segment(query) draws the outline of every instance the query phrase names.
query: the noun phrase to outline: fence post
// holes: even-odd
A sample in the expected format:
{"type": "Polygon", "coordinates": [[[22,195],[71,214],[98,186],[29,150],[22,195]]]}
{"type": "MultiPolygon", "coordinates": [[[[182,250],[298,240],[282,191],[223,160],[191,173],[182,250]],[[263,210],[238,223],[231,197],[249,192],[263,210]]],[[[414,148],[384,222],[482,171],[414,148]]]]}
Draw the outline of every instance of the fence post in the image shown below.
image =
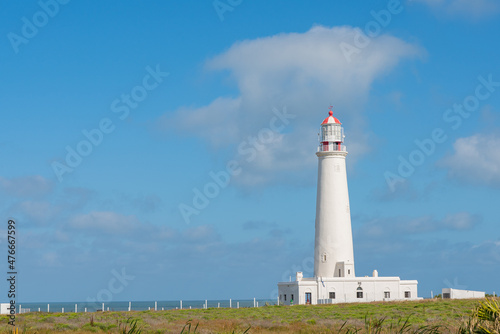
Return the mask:
{"type": "Polygon", "coordinates": [[[75,313],[77,313],[77,304],[75,304],[75,313]]]}
{"type": "Polygon", "coordinates": [[[64,313],[64,307],[62,307],[62,313],[64,313]]]}
{"type": "Polygon", "coordinates": [[[237,307],[239,310],[239,300],[237,303],[237,307]]]}
{"type": "Polygon", "coordinates": [[[182,300],[180,300],[180,308],[181,310],[183,306],[182,305],[182,300]]]}
{"type": "Polygon", "coordinates": [[[105,310],[104,303],[102,303],[102,312],[106,311],[105,310]]]}
{"type": "Polygon", "coordinates": [[[229,307],[232,308],[232,299],[230,299],[229,302],[229,307]]]}
{"type": "Polygon", "coordinates": [[[157,311],[157,301],[155,301],[155,311],[157,311]]]}
{"type": "Polygon", "coordinates": [[[131,302],[129,301],[128,311],[130,312],[131,310],[131,302]]]}
{"type": "Polygon", "coordinates": [[[256,307],[256,299],[254,297],[254,307],[256,307]]]}

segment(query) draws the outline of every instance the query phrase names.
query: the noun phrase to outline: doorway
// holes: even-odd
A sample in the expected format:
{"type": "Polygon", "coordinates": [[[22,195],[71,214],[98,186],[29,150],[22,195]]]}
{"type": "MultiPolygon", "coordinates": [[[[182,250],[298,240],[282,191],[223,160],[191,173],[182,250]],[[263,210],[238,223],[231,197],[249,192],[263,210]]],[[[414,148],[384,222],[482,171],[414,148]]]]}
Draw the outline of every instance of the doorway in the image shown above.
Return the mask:
{"type": "Polygon", "coordinates": [[[307,305],[311,304],[311,294],[310,292],[306,292],[305,294],[306,304],[309,304],[307,305]]]}

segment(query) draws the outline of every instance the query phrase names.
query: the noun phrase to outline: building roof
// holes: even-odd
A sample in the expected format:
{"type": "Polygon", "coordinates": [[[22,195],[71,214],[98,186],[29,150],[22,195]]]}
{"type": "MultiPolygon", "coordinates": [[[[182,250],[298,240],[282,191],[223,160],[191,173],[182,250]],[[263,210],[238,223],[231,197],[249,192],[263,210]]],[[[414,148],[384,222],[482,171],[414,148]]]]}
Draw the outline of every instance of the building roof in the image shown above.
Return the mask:
{"type": "Polygon", "coordinates": [[[321,124],[321,125],[325,124],[329,124],[334,123],[341,124],[341,122],[335,117],[333,117],[333,111],[330,110],[329,113],[329,117],[326,118],[321,124]]]}

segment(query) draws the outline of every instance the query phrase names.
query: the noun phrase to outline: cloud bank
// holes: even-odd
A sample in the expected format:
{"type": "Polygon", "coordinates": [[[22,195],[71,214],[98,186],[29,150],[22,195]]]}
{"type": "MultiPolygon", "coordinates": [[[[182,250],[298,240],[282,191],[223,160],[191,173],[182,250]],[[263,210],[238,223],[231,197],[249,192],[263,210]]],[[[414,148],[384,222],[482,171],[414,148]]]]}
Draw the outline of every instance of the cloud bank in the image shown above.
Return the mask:
{"type": "Polygon", "coordinates": [[[454,151],[453,154],[442,159],[437,165],[447,168],[449,177],[455,179],[478,185],[484,185],[498,187],[500,186],[500,150],[498,149],[500,144],[500,137],[496,134],[477,134],[469,137],[459,138],[453,144],[454,151]]]}
{"type": "Polygon", "coordinates": [[[436,13],[442,14],[443,13],[449,16],[454,16],[474,20],[492,16],[498,13],[500,9],[500,4],[495,0],[477,0],[473,1],[467,0],[415,0],[429,5],[436,13]]]}
{"type": "Polygon", "coordinates": [[[368,143],[369,134],[364,125],[364,105],[373,82],[390,71],[402,60],[420,55],[424,52],[418,47],[391,36],[384,35],[371,39],[369,44],[348,62],[340,46],[343,42],[353,44],[361,30],[351,27],[332,27],[316,26],[304,33],[284,33],[268,37],[237,42],[224,52],[207,61],[205,65],[208,70],[227,73],[239,90],[239,96],[219,96],[207,105],[196,108],[183,107],[163,115],[157,124],[164,131],[178,131],[196,136],[216,149],[231,147],[244,170],[234,181],[245,186],[290,180],[292,173],[312,167],[315,162],[314,152],[317,142],[316,136],[321,121],[327,114],[329,105],[333,103],[335,115],[347,126],[347,144],[356,157],[371,149],[368,143]],[[270,125],[273,115],[273,108],[284,109],[294,116],[272,140],[260,146],[256,159],[247,159],[237,147],[270,125]]]}

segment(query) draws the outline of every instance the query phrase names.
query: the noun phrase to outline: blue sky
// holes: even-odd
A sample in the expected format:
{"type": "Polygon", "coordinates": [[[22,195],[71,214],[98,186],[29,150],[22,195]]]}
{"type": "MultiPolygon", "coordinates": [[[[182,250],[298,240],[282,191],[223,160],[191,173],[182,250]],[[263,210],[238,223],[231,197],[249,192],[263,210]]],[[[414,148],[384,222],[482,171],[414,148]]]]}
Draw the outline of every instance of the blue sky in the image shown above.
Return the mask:
{"type": "Polygon", "coordinates": [[[500,271],[499,193],[500,185],[500,136],[498,127],[500,104],[500,49],[496,32],[500,30],[500,4],[495,1],[434,0],[350,2],[229,1],[133,2],[111,3],[45,0],[0,3],[1,138],[0,207],[5,237],[8,216],[16,219],[18,235],[19,300],[23,301],[150,300],[256,298],[275,298],[277,284],[299,270],[312,275],[317,167],[317,133],[331,103],[345,130],[356,270],[358,276],[369,275],[375,268],[383,275],[419,280],[419,294],[425,298],[445,287],[500,291],[497,278],[500,271]]]}

